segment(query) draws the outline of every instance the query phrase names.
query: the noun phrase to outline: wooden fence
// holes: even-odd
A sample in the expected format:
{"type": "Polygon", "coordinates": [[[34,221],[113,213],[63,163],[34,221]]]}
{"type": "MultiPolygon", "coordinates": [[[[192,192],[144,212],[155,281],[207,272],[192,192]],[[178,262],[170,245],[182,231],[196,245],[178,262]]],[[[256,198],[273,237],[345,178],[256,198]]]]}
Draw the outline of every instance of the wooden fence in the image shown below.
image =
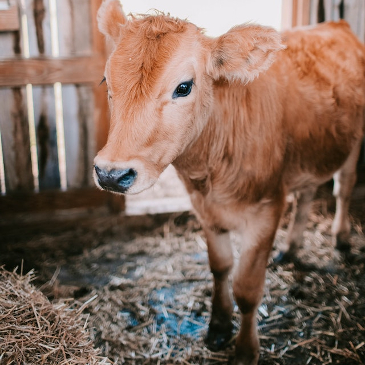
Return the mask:
{"type": "MultiPolygon", "coordinates": [[[[62,208],[95,206],[106,203],[109,196],[95,188],[92,179],[92,168],[94,155],[105,143],[108,127],[108,110],[105,85],[99,85],[102,79],[106,57],[104,40],[97,28],[95,16],[102,0],[0,0],[0,193],[0,215],[5,213],[55,209],[62,208]]],[[[123,207],[123,202],[120,198],[116,204],[123,207]]]]}

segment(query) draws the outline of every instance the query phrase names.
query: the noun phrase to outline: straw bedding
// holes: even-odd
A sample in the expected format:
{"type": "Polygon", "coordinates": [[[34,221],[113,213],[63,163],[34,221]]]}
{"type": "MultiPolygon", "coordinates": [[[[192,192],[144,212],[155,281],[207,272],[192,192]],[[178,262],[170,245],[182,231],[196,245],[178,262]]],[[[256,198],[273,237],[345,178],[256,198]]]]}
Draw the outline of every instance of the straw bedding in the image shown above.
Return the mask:
{"type": "MultiPolygon", "coordinates": [[[[42,262],[37,262],[37,249],[45,251],[41,246],[30,245],[34,258],[33,265],[41,274],[37,282],[52,300],[52,304],[28,282],[34,277],[32,273],[20,278],[13,273],[1,273],[1,291],[10,290],[9,294],[1,297],[0,344],[2,351],[0,364],[14,363],[49,364],[92,364],[107,363],[106,357],[115,364],[232,364],[234,348],[233,343],[224,351],[212,353],[204,345],[204,337],[208,327],[211,305],[212,285],[203,234],[196,220],[187,215],[179,216],[173,215],[153,230],[145,232],[134,227],[133,234],[126,235],[122,224],[105,235],[93,233],[95,226],[74,233],[74,239],[70,232],[41,238],[52,247],[61,246],[65,240],[72,246],[78,245],[87,247],[74,255],[42,256],[42,262]],[[73,351],[81,359],[74,363],[66,357],[73,351]],[[66,332],[57,327],[60,322],[65,323],[66,332]],[[96,237],[95,243],[90,246],[86,241],[96,237]],[[16,355],[10,353],[9,349],[17,349],[16,355]],[[71,295],[78,299],[65,300],[71,295]],[[59,360],[51,360],[53,356],[59,356],[59,360]],[[95,348],[102,350],[99,355],[95,348]],[[26,360],[25,356],[34,357],[26,360]]],[[[347,364],[345,365],[365,364],[365,253],[364,222],[355,219],[351,240],[353,248],[350,253],[342,256],[334,254],[330,238],[330,226],[333,217],[320,202],[314,206],[297,263],[275,266],[270,263],[267,273],[264,297],[258,311],[258,323],[261,342],[260,365],[347,364]]],[[[275,249],[279,248],[286,236],[287,217],[276,238],[275,249]]],[[[239,310],[235,307],[233,319],[236,334],[239,325],[239,310]]],[[[233,235],[235,254],[238,258],[239,237],[233,235]]]]}
{"type": "Polygon", "coordinates": [[[86,364],[91,365],[112,364],[107,359],[99,356],[100,351],[95,349],[86,329],[87,325],[86,317],[82,313],[83,307],[70,307],[68,303],[63,301],[53,304],[38,290],[30,283],[35,276],[32,271],[23,276],[0,268],[0,364],[8,365],[13,364],[50,364],[61,365],[86,364]]]}

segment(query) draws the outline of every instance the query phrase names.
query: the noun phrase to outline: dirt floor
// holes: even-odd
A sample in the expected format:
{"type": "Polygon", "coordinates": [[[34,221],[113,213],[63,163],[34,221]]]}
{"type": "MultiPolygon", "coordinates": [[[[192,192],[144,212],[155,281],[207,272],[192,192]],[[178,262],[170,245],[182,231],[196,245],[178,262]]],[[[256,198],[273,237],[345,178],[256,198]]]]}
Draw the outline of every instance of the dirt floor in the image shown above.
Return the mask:
{"type": "MultiPolygon", "coordinates": [[[[102,354],[117,364],[231,364],[233,355],[233,344],[221,352],[210,352],[204,345],[211,306],[212,282],[208,264],[203,232],[194,217],[189,212],[133,217],[112,216],[99,211],[72,219],[72,224],[54,220],[45,228],[40,224],[20,224],[15,228],[3,230],[0,248],[1,263],[9,270],[23,264],[23,272],[35,268],[37,275],[36,285],[53,301],[70,299],[88,303],[84,311],[89,314],[87,325],[96,346],[101,348],[102,354]]],[[[293,365],[316,364],[365,364],[365,213],[364,196],[355,195],[352,206],[353,227],[351,239],[352,251],[345,255],[337,255],[332,248],[330,230],[333,214],[333,201],[325,189],[315,202],[305,235],[298,263],[274,266],[271,261],[267,272],[265,294],[258,312],[258,323],[261,342],[260,365],[287,364],[293,365]]],[[[273,255],[285,238],[288,219],[287,214],[277,235],[273,255]]],[[[239,311],[235,306],[234,317],[235,333],[239,325],[239,311]]],[[[239,236],[232,235],[236,257],[239,249],[239,236]]]]}

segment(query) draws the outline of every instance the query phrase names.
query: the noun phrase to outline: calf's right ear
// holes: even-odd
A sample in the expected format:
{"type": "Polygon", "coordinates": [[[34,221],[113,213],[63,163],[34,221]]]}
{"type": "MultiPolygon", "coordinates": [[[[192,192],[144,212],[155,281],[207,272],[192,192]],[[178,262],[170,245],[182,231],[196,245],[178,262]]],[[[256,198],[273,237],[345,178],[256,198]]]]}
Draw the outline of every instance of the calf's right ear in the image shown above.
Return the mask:
{"type": "Polygon", "coordinates": [[[98,27],[101,33],[108,37],[110,37],[115,44],[119,40],[121,28],[127,22],[127,18],[123,11],[119,0],[105,0],[100,7],[98,11],[97,16],[98,27]]]}

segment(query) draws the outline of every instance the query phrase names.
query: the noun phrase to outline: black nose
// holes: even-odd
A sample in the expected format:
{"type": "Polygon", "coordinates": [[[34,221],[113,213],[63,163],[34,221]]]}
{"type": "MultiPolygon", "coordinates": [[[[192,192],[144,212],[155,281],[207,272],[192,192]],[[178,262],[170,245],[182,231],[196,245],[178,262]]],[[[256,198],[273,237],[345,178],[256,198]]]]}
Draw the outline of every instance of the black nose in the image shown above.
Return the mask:
{"type": "Polygon", "coordinates": [[[122,170],[118,170],[114,169],[108,171],[100,169],[99,167],[95,165],[95,170],[98,177],[98,181],[101,187],[106,190],[122,193],[125,193],[133,184],[137,176],[137,171],[131,168],[122,170]]]}

